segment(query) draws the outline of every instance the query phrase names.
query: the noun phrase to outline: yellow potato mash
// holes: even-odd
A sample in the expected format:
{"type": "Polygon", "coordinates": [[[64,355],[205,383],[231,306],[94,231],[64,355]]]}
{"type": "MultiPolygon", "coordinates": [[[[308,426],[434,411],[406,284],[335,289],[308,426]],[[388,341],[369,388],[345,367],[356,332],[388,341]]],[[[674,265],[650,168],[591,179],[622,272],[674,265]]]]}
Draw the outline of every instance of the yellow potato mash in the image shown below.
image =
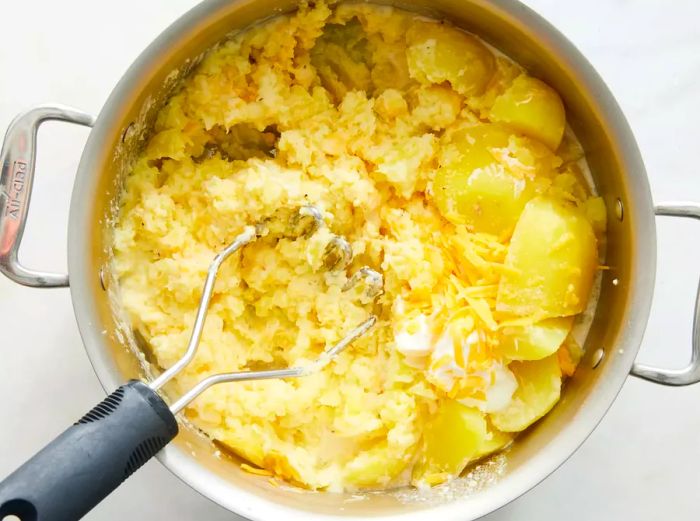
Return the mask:
{"type": "Polygon", "coordinates": [[[508,445],[516,434],[547,413],[558,401],[563,377],[572,374],[582,353],[569,332],[589,301],[605,230],[605,208],[584,179],[582,150],[566,127],[564,104],[553,89],[463,30],[401,10],[367,4],[329,5],[318,1],[240,32],[210,51],[160,111],[152,134],[126,180],[112,246],[121,300],[133,327],[146,341],[160,367],[169,368],[185,351],[208,266],[215,255],[248,225],[289,214],[307,203],[322,209],[326,228],[308,237],[257,240],[222,266],[196,359],[178,376],[169,392],[181,393],[212,372],[307,364],[374,312],[379,323],[322,371],[304,378],[226,384],[212,387],[185,410],[189,421],[255,466],[306,488],[335,491],[404,485],[429,486],[457,477],[468,465],[508,445]],[[384,293],[373,302],[363,297],[361,289],[342,292],[346,280],[363,265],[384,274],[384,293]],[[324,267],[323,253],[331,233],[346,237],[355,253],[349,268],[333,273],[324,267]]]}

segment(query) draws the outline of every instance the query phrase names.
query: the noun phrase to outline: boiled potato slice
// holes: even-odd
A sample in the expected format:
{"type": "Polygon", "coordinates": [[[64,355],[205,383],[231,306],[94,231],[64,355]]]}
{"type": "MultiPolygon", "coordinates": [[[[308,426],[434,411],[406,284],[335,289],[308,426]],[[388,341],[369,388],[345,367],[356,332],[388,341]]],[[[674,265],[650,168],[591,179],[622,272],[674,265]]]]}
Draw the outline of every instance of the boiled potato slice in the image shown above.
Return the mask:
{"type": "Polygon", "coordinates": [[[447,399],[440,405],[440,409],[428,425],[424,433],[424,449],[422,461],[414,469],[414,479],[419,481],[424,478],[430,480],[430,476],[445,474],[449,476],[456,476],[464,469],[469,462],[484,454],[483,448],[488,438],[487,424],[483,413],[476,408],[465,406],[454,400],[447,399]]]}
{"type": "Polygon", "coordinates": [[[456,224],[464,224],[474,231],[490,233],[498,235],[512,231],[527,201],[535,195],[534,187],[530,180],[515,176],[498,163],[491,151],[508,146],[509,136],[507,131],[498,125],[478,124],[460,130],[451,134],[449,144],[433,181],[433,197],[438,208],[445,218],[456,224]]]}
{"type": "Polygon", "coordinates": [[[447,81],[459,93],[467,96],[481,94],[485,89],[495,70],[495,61],[491,52],[476,38],[456,28],[441,24],[426,22],[416,22],[407,32],[407,52],[408,66],[411,77],[422,83],[441,83],[447,81]]]}
{"type": "Polygon", "coordinates": [[[524,134],[540,141],[547,145],[551,150],[556,150],[562,139],[566,122],[564,106],[558,94],[550,87],[538,79],[522,74],[514,80],[510,87],[501,95],[497,97],[490,111],[490,120],[506,123],[524,134]]]}
{"type": "Polygon", "coordinates": [[[508,146],[510,135],[509,130],[501,125],[484,123],[479,123],[465,126],[450,131],[443,141],[445,148],[440,158],[440,165],[455,165],[466,171],[470,172],[478,168],[483,168],[492,164],[497,160],[496,155],[497,149],[502,149],[508,146]]]}
{"type": "Polygon", "coordinates": [[[533,316],[540,319],[578,314],[585,309],[591,290],[597,263],[597,242],[590,223],[574,205],[548,197],[540,196],[528,202],[515,228],[505,261],[505,271],[499,283],[496,307],[498,311],[524,316],[533,316]]]}
{"type": "Polygon", "coordinates": [[[538,360],[554,354],[563,343],[572,327],[573,317],[558,317],[544,320],[528,326],[511,327],[505,328],[499,342],[499,353],[511,360],[538,360]]]}
{"type": "Polygon", "coordinates": [[[557,355],[555,354],[541,360],[531,361],[513,362],[508,366],[518,380],[518,386],[509,405],[503,410],[490,415],[491,423],[498,429],[505,432],[520,432],[549,412],[559,399],[561,384],[561,372],[557,355]]]}
{"type": "Polygon", "coordinates": [[[503,449],[510,444],[514,437],[513,433],[502,432],[490,426],[488,435],[480,449],[478,454],[474,458],[475,460],[483,458],[495,453],[503,449]]]}
{"type": "Polygon", "coordinates": [[[462,171],[454,167],[440,168],[436,174],[433,186],[436,203],[442,214],[450,221],[457,224],[466,224],[470,230],[498,235],[507,234],[514,226],[527,201],[535,195],[531,185],[522,179],[518,179],[503,169],[495,166],[491,168],[479,169],[467,175],[462,171]]]}
{"type": "Polygon", "coordinates": [[[607,226],[607,210],[604,201],[601,197],[590,197],[584,203],[583,208],[587,218],[591,224],[595,233],[596,233],[597,237],[604,237],[607,226]]]}
{"type": "Polygon", "coordinates": [[[363,488],[385,487],[408,465],[408,454],[405,460],[398,458],[387,458],[388,447],[386,441],[378,446],[365,451],[360,454],[353,460],[346,465],[344,480],[355,486],[363,488]]]}

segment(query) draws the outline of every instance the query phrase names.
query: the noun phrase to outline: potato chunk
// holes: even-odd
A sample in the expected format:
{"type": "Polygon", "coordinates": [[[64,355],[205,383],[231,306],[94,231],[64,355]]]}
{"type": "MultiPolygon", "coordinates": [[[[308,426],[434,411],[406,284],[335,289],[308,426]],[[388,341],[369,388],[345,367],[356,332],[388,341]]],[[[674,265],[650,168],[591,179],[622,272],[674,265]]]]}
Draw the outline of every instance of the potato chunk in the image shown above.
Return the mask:
{"type": "Polygon", "coordinates": [[[429,423],[424,433],[424,442],[422,459],[414,470],[414,481],[420,481],[425,480],[432,484],[442,481],[447,477],[458,475],[466,466],[469,462],[484,454],[482,449],[489,438],[485,417],[483,413],[477,409],[463,405],[454,400],[447,399],[440,406],[439,410],[429,423]]]}
{"type": "Polygon", "coordinates": [[[511,327],[505,328],[499,342],[499,352],[511,360],[538,360],[551,355],[557,351],[563,343],[572,327],[573,317],[558,317],[544,320],[529,326],[511,327]]]}
{"type": "Polygon", "coordinates": [[[506,123],[526,135],[540,141],[545,144],[552,150],[556,150],[562,139],[566,122],[564,106],[558,94],[542,81],[523,74],[516,78],[508,89],[496,99],[490,111],[490,117],[492,121],[506,123]]]}
{"type": "Polygon", "coordinates": [[[498,311],[524,316],[533,316],[539,319],[578,314],[585,309],[591,290],[597,263],[597,242],[590,223],[574,205],[548,197],[540,196],[528,202],[515,228],[505,261],[506,270],[499,283],[496,307],[498,311]]]}
{"type": "MultiPolygon", "coordinates": [[[[460,129],[450,134],[446,151],[440,159],[440,166],[433,181],[433,198],[442,215],[455,224],[464,224],[473,231],[491,233],[497,235],[510,234],[527,202],[537,194],[536,184],[531,176],[517,175],[503,165],[496,156],[509,146],[509,132],[500,125],[478,124],[460,129]]],[[[526,152],[523,147],[519,152],[526,152]]]]}
{"type": "Polygon", "coordinates": [[[389,450],[386,442],[382,442],[376,446],[366,450],[357,455],[352,461],[348,462],[345,469],[344,480],[357,487],[366,488],[386,487],[408,464],[408,457],[403,459],[394,457],[387,459],[387,454],[389,450]]]}
{"type": "Polygon", "coordinates": [[[440,83],[448,81],[455,90],[464,96],[479,95],[484,91],[495,70],[495,60],[490,50],[474,37],[456,28],[441,24],[426,22],[417,22],[407,31],[407,54],[409,70],[411,77],[422,83],[440,83]]]}
{"type": "Polygon", "coordinates": [[[488,434],[478,453],[474,459],[479,459],[484,458],[503,449],[511,443],[514,437],[513,433],[502,432],[490,426],[488,434]]]}
{"type": "Polygon", "coordinates": [[[591,197],[586,200],[584,204],[584,210],[587,218],[591,224],[597,237],[601,238],[604,237],[607,226],[607,210],[604,201],[601,197],[591,197]]]}
{"type": "Polygon", "coordinates": [[[505,432],[520,432],[549,412],[559,399],[561,384],[561,372],[557,356],[556,354],[540,360],[534,361],[513,362],[508,366],[518,380],[518,387],[513,396],[511,403],[503,410],[490,415],[491,422],[498,429],[505,432]]]}

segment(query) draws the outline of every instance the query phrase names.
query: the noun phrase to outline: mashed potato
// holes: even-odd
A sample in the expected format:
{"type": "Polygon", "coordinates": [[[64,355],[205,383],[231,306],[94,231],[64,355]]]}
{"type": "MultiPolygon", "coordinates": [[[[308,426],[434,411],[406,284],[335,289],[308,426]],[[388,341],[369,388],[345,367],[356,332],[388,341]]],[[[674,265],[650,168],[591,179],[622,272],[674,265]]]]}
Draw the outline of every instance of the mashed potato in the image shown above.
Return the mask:
{"type": "Polygon", "coordinates": [[[244,227],[278,214],[278,209],[312,204],[322,209],[329,232],[346,237],[355,254],[349,269],[330,274],[321,263],[324,235],[256,241],[222,266],[196,358],[176,380],[170,393],[182,393],[208,374],[266,366],[282,367],[307,363],[374,312],[380,319],[374,329],[319,373],[300,379],[237,383],[212,387],[185,410],[189,421],[254,464],[296,484],[313,489],[338,490],[438,483],[457,476],[468,464],[506,446],[517,433],[546,413],[557,401],[562,377],[573,373],[580,352],[569,334],[574,316],[586,307],[605,224],[605,207],[590,194],[579,167],[582,152],[565,128],[564,108],[555,92],[463,31],[398,10],[365,4],[330,7],[319,2],[244,30],[211,51],[159,113],[154,132],[127,179],[112,248],[122,304],[162,368],[171,366],[185,351],[208,264],[244,227]],[[384,294],[369,304],[358,291],[340,291],[351,274],[364,264],[384,273],[384,294]]]}

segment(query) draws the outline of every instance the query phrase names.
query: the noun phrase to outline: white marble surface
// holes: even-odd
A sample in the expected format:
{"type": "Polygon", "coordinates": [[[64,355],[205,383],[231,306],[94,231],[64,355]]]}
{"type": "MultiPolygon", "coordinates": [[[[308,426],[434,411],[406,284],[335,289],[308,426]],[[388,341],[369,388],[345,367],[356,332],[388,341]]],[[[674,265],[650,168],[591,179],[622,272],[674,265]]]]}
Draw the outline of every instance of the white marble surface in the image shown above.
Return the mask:
{"type": "MultiPolygon", "coordinates": [[[[586,2],[563,2],[559,0],[528,0],[528,4],[551,21],[583,51],[609,84],[630,121],[640,145],[657,201],[684,198],[700,201],[697,119],[700,115],[700,4],[695,0],[590,0],[586,2]]],[[[683,520],[697,518],[697,495],[700,476],[700,386],[676,390],[630,379],[609,414],[588,441],[560,470],[529,494],[488,517],[489,521],[566,518],[570,521],[598,519],[683,520]]],[[[35,0],[3,3],[0,37],[0,128],[4,128],[18,111],[37,103],[54,100],[97,113],[115,83],[132,60],[161,30],[193,4],[192,0],[124,0],[117,2],[35,0]]],[[[83,352],[67,290],[28,290],[0,278],[0,475],[5,475],[104,395],[83,352]]],[[[659,269],[653,313],[640,355],[644,361],[678,366],[688,358],[694,286],[698,278],[700,249],[698,224],[661,220],[659,224],[659,269]]],[[[38,176],[22,257],[28,265],[65,271],[65,246],[68,202],[73,175],[88,131],[67,125],[49,124],[40,133],[38,176]]],[[[186,487],[157,463],[149,464],[87,517],[93,520],[207,519],[212,521],[236,518],[186,487]]]]}

